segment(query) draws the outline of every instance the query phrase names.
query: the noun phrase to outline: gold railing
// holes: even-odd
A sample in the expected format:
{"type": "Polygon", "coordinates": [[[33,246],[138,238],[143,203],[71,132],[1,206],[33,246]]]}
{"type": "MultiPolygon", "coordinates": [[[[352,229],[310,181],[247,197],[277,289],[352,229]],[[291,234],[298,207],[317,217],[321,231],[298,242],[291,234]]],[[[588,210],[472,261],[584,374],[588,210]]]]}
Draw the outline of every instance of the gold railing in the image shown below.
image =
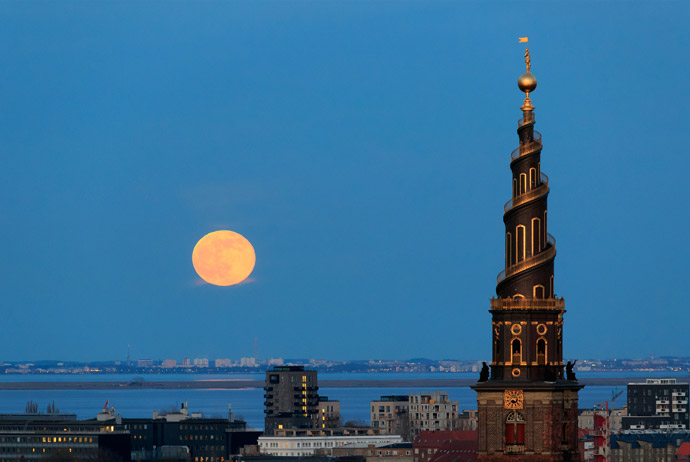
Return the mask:
{"type": "Polygon", "coordinates": [[[505,446],[504,453],[509,454],[523,454],[525,451],[525,445],[519,444],[506,444],[505,446]]]}
{"type": "Polygon", "coordinates": [[[518,126],[518,128],[522,127],[522,126],[530,123],[534,123],[535,119],[535,114],[531,112],[527,112],[523,118],[519,119],[518,126]]]}
{"type": "Polygon", "coordinates": [[[564,298],[542,299],[510,298],[491,298],[491,309],[494,310],[529,309],[564,309],[564,298]]]}
{"type": "Polygon", "coordinates": [[[543,263],[556,256],[555,239],[552,235],[547,234],[546,246],[545,250],[531,257],[521,261],[505,269],[498,274],[497,279],[497,284],[499,284],[505,279],[518,273],[543,263]]]}
{"type": "Polygon", "coordinates": [[[519,147],[512,151],[511,156],[511,160],[515,160],[520,157],[526,155],[530,154],[541,149],[542,145],[541,135],[538,131],[534,130],[533,140],[529,142],[524,144],[520,144],[519,147]]]}
{"type": "Polygon", "coordinates": [[[536,188],[509,200],[504,206],[504,213],[507,213],[511,209],[546,194],[549,190],[548,183],[548,178],[545,174],[541,173],[540,177],[541,185],[536,188]]]}

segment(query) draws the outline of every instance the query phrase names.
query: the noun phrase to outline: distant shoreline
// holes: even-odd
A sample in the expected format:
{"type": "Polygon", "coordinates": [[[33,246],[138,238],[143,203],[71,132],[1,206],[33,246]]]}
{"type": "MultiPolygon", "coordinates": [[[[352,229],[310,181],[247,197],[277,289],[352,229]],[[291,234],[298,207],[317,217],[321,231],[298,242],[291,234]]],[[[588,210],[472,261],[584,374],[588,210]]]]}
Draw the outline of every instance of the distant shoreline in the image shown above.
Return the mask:
{"type": "MultiPolygon", "coordinates": [[[[235,379],[229,380],[222,380],[158,381],[96,381],[92,382],[78,381],[44,382],[0,382],[0,390],[114,390],[173,389],[259,389],[264,387],[264,381],[235,379]]],[[[319,388],[462,388],[471,386],[477,383],[476,379],[391,379],[387,380],[319,380],[319,388]]],[[[638,383],[646,379],[642,377],[618,377],[616,378],[581,378],[578,383],[587,386],[623,386],[629,383],[638,383]]],[[[675,377],[681,382],[690,382],[690,377],[675,377]]]]}

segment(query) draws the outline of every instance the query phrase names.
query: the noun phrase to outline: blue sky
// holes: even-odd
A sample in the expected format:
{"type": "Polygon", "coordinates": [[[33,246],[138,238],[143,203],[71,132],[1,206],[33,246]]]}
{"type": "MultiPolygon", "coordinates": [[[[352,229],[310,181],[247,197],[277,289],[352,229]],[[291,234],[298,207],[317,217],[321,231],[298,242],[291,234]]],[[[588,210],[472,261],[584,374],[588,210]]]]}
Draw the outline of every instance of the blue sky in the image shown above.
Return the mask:
{"type": "Polygon", "coordinates": [[[518,142],[515,131],[523,97],[515,81],[524,70],[523,49],[516,37],[528,35],[538,87],[532,98],[544,144],[541,167],[550,176],[549,230],[557,239],[556,292],[566,298],[565,355],[572,358],[687,354],[689,240],[688,133],[690,126],[690,4],[683,2],[105,2],[2,2],[0,6],[0,209],[2,321],[1,359],[123,359],[130,343],[133,358],[238,357],[251,355],[257,337],[260,357],[371,358],[486,358],[490,356],[490,302],[503,261],[502,206],[510,197],[509,155],[518,142]],[[197,239],[216,229],[231,229],[250,239],[258,257],[251,283],[226,288],[200,284],[190,260],[197,239]]]}

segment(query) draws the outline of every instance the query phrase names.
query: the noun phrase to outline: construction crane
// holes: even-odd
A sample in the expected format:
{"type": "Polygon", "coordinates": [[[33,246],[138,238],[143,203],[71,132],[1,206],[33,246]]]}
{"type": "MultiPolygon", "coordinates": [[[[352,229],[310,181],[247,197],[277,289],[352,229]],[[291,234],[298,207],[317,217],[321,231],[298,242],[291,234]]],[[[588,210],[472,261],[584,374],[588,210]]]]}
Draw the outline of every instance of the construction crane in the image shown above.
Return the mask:
{"type": "Polygon", "coordinates": [[[615,400],[623,394],[625,392],[622,390],[617,392],[617,388],[611,392],[612,397],[611,398],[611,409],[612,411],[615,410],[615,400]]]}

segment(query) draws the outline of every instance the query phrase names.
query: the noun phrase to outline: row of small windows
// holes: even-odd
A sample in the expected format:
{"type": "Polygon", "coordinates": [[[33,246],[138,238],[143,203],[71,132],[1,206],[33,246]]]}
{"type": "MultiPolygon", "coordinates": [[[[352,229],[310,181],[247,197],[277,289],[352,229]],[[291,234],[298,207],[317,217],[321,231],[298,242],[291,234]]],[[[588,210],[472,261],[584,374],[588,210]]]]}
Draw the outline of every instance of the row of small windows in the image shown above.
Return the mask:
{"type": "Polygon", "coordinates": [[[0,443],[71,443],[93,443],[94,439],[93,437],[45,437],[31,436],[11,437],[5,436],[0,438],[0,443]]]}
{"type": "Polygon", "coordinates": [[[525,193],[530,190],[532,190],[540,186],[539,182],[540,172],[540,162],[537,168],[529,168],[529,183],[527,180],[527,174],[523,173],[519,174],[519,183],[517,178],[513,178],[513,198],[525,193]]]}
{"type": "Polygon", "coordinates": [[[213,435],[180,435],[179,439],[183,441],[202,440],[214,440],[215,436],[213,435]]]}
{"type": "Polygon", "coordinates": [[[530,255],[527,254],[528,249],[526,244],[526,227],[523,225],[517,225],[513,235],[510,231],[506,233],[506,250],[505,255],[507,268],[539,253],[545,246],[547,231],[546,233],[547,211],[544,211],[543,226],[541,218],[532,218],[531,225],[530,255]]]}

